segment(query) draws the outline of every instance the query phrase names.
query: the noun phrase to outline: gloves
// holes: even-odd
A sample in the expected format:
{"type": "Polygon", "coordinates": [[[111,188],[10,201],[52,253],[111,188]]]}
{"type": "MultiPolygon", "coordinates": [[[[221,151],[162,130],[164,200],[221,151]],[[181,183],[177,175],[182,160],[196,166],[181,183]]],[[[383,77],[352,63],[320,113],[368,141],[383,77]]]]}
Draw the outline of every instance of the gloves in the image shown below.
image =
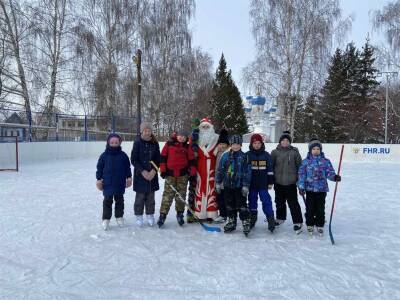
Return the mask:
{"type": "Polygon", "coordinates": [[[126,179],[126,188],[128,188],[132,186],[132,178],[130,177],[126,179]]]}
{"type": "Polygon", "coordinates": [[[156,172],[153,168],[148,174],[149,174],[148,177],[148,179],[149,181],[153,180],[153,179],[157,173],[156,172]]]}
{"type": "Polygon", "coordinates": [[[299,193],[302,197],[303,196],[305,195],[305,190],[303,189],[299,189],[299,193]]]}
{"type": "Polygon", "coordinates": [[[341,180],[341,176],[339,175],[335,175],[334,178],[335,183],[336,182],[340,182],[341,180]]]}
{"type": "Polygon", "coordinates": [[[249,188],[245,186],[243,186],[242,189],[242,195],[247,198],[247,197],[249,193],[249,188]]]}
{"type": "Polygon", "coordinates": [[[216,184],[216,188],[215,186],[216,190],[216,191],[218,194],[222,194],[221,193],[223,189],[223,188],[222,184],[216,184]]]}
{"type": "Polygon", "coordinates": [[[96,182],[96,186],[99,191],[103,191],[103,181],[101,180],[97,180],[96,182]]]}
{"type": "Polygon", "coordinates": [[[165,179],[166,177],[166,173],[165,172],[161,172],[160,176],[161,176],[162,179],[165,179]]]}

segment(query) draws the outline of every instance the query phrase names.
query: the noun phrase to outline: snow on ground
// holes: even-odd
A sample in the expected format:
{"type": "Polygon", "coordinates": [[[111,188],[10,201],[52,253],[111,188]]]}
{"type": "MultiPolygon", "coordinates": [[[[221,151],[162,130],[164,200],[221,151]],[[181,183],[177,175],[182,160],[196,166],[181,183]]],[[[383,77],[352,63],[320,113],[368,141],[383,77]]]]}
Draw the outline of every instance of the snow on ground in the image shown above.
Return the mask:
{"type": "MultiPolygon", "coordinates": [[[[134,194],[130,189],[126,194],[125,209],[126,227],[117,229],[114,218],[110,232],[103,232],[100,226],[102,195],[95,190],[95,159],[58,161],[22,166],[20,173],[0,172],[0,299],[9,299],[222,299],[400,299],[400,202],[398,196],[400,188],[399,165],[382,163],[343,163],[343,181],[339,187],[333,230],[337,244],[332,247],[327,232],[324,237],[310,237],[306,234],[294,235],[290,219],[272,235],[268,233],[260,211],[259,221],[249,238],[245,238],[240,229],[231,234],[205,232],[198,224],[185,225],[182,229],[177,225],[174,210],[170,212],[164,229],[152,228],[137,229],[134,225],[133,204],[134,194]]],[[[329,193],[326,210],[329,216],[332,193],[329,193]]],[[[158,213],[162,193],[158,191],[156,208],[158,213]]]]}

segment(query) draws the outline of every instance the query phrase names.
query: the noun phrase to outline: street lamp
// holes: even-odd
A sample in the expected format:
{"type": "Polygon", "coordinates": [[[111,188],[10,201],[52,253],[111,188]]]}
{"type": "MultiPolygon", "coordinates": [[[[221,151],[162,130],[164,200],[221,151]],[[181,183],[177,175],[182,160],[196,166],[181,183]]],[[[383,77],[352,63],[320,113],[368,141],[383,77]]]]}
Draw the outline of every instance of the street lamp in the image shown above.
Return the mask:
{"type": "Polygon", "coordinates": [[[389,77],[391,76],[396,77],[398,74],[398,72],[394,71],[382,71],[378,72],[378,74],[379,77],[384,75],[385,73],[386,77],[386,84],[385,103],[385,144],[389,143],[388,142],[388,100],[389,96],[388,95],[389,81],[389,77]]]}

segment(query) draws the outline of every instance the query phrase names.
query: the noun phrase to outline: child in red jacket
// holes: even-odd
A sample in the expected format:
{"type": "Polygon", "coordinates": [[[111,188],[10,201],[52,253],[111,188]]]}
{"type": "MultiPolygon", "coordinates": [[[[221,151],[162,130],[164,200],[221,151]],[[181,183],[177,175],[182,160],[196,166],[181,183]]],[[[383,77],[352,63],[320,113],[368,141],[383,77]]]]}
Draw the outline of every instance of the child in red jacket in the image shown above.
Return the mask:
{"type": "Polygon", "coordinates": [[[186,132],[182,131],[173,136],[164,146],[161,153],[161,163],[160,165],[161,177],[165,179],[164,189],[160,211],[160,216],[157,223],[160,228],[164,224],[165,220],[173,201],[175,198],[175,207],[177,214],[177,221],[181,227],[184,223],[184,214],[185,204],[179,200],[177,195],[171,187],[172,185],[185,200],[189,176],[195,176],[196,174],[194,153],[188,142],[188,135],[186,132]]]}

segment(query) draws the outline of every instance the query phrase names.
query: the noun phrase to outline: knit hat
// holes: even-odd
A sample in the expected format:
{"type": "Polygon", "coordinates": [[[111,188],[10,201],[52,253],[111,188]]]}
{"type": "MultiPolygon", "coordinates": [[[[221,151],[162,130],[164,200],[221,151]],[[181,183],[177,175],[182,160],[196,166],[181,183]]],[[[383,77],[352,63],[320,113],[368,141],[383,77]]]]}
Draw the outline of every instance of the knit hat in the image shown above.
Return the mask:
{"type": "Polygon", "coordinates": [[[230,142],[232,144],[237,144],[242,145],[243,140],[241,135],[236,134],[232,136],[231,135],[230,142]]]}
{"type": "Polygon", "coordinates": [[[111,139],[111,138],[115,137],[119,139],[120,144],[122,143],[122,139],[121,136],[115,133],[111,133],[107,138],[107,144],[109,144],[109,143],[111,139]]]}
{"type": "Polygon", "coordinates": [[[292,142],[292,138],[290,134],[290,131],[284,131],[282,135],[281,135],[279,139],[279,142],[280,144],[283,139],[289,139],[287,140],[291,143],[292,142]]]}
{"type": "Polygon", "coordinates": [[[218,140],[218,144],[222,143],[227,144],[229,145],[230,143],[229,142],[229,138],[228,131],[225,129],[221,129],[218,140]]]}
{"type": "Polygon", "coordinates": [[[146,122],[142,122],[140,125],[140,133],[141,133],[146,129],[150,129],[152,132],[152,127],[150,123],[146,122]]]}
{"type": "Polygon", "coordinates": [[[252,144],[257,141],[261,142],[262,144],[263,142],[263,137],[259,134],[253,134],[251,137],[251,141],[250,139],[251,144],[252,144]]]}
{"type": "Polygon", "coordinates": [[[176,135],[179,136],[183,136],[188,137],[189,135],[189,133],[185,130],[181,129],[183,130],[176,131],[176,135]]]}
{"type": "Polygon", "coordinates": [[[311,150],[315,147],[319,147],[321,152],[322,150],[322,145],[320,141],[319,142],[318,138],[315,137],[311,139],[308,146],[309,152],[311,152],[311,150]]]}

